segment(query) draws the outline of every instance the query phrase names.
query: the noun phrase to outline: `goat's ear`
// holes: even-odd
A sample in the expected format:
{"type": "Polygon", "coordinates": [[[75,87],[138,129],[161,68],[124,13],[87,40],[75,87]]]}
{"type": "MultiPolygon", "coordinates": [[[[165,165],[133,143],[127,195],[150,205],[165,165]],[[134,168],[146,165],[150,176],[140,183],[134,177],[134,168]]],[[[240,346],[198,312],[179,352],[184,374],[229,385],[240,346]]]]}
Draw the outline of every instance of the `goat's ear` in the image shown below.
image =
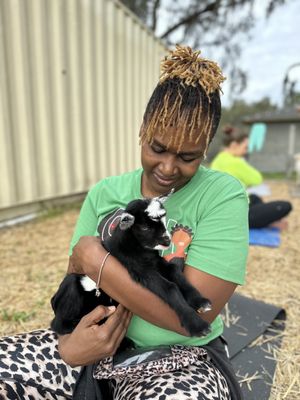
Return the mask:
{"type": "Polygon", "coordinates": [[[170,192],[168,194],[164,195],[162,195],[156,198],[160,201],[161,205],[162,204],[174,193],[175,189],[173,187],[170,192]]]}
{"type": "Polygon", "coordinates": [[[134,224],[135,218],[134,216],[128,213],[124,212],[121,214],[119,226],[121,230],[125,230],[129,228],[134,224]]]}

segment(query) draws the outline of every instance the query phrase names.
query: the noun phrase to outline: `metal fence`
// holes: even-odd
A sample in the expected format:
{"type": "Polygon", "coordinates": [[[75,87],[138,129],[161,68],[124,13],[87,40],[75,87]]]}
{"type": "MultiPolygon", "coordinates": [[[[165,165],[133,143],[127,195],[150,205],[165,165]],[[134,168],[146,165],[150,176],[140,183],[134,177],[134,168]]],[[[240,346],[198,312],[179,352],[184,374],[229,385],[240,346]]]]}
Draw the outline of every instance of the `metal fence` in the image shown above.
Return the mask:
{"type": "Polygon", "coordinates": [[[31,205],[44,200],[84,192],[94,183],[105,176],[129,170],[139,165],[138,133],[145,104],[159,76],[159,61],[165,53],[165,48],[128,10],[115,0],[0,0],[0,177],[1,181],[0,200],[0,219],[20,213],[21,206],[31,205]]]}

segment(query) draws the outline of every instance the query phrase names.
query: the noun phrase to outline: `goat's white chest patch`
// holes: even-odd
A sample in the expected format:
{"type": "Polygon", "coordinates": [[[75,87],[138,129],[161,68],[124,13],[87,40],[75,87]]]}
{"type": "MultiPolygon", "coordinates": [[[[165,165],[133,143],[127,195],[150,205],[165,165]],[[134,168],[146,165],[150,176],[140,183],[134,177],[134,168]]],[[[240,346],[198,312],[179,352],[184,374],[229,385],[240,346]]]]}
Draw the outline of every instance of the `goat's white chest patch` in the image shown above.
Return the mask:
{"type": "Polygon", "coordinates": [[[165,216],[166,212],[164,208],[162,208],[162,206],[159,200],[155,199],[152,199],[145,211],[151,219],[159,219],[164,216],[165,216]]]}
{"type": "Polygon", "coordinates": [[[85,276],[81,278],[80,282],[85,291],[91,291],[96,289],[96,285],[94,281],[87,276],[85,276]]]}

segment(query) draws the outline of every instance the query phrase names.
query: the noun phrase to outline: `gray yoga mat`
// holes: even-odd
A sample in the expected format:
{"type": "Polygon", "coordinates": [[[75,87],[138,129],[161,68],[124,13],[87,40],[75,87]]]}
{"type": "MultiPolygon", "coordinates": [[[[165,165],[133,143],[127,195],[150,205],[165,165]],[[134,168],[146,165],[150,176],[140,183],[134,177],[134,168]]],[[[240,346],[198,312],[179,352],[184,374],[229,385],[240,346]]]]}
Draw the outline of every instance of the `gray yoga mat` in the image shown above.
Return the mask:
{"type": "Polygon", "coordinates": [[[276,360],[272,359],[272,355],[269,350],[274,346],[280,347],[281,343],[281,336],[277,337],[284,331],[286,315],[285,311],[279,307],[237,294],[233,295],[228,304],[228,309],[224,311],[224,316],[226,324],[223,334],[228,344],[229,355],[239,380],[246,376],[256,378],[242,384],[242,389],[245,400],[268,400],[270,395],[271,386],[276,366],[276,360]],[[253,343],[259,338],[257,344],[253,343]]]}

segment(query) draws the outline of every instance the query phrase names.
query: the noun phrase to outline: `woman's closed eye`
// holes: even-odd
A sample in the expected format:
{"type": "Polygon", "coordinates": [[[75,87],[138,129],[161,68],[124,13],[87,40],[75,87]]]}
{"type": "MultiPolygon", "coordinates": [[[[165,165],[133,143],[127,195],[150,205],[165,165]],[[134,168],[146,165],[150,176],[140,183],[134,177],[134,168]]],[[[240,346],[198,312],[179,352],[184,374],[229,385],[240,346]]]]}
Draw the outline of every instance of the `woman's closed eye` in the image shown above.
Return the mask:
{"type": "Polygon", "coordinates": [[[194,161],[200,157],[193,157],[195,156],[191,157],[192,156],[179,155],[180,159],[185,162],[188,163],[194,161]]]}
{"type": "Polygon", "coordinates": [[[152,151],[156,153],[162,153],[166,151],[166,149],[160,146],[153,144],[150,146],[152,151]]]}
{"type": "MultiPolygon", "coordinates": [[[[200,156],[192,154],[182,154],[178,153],[177,156],[180,160],[186,163],[189,163],[194,161],[202,157],[203,156],[200,156]]],[[[151,150],[155,153],[160,154],[166,152],[167,150],[163,147],[159,145],[154,143],[155,144],[150,145],[151,150]]]]}

